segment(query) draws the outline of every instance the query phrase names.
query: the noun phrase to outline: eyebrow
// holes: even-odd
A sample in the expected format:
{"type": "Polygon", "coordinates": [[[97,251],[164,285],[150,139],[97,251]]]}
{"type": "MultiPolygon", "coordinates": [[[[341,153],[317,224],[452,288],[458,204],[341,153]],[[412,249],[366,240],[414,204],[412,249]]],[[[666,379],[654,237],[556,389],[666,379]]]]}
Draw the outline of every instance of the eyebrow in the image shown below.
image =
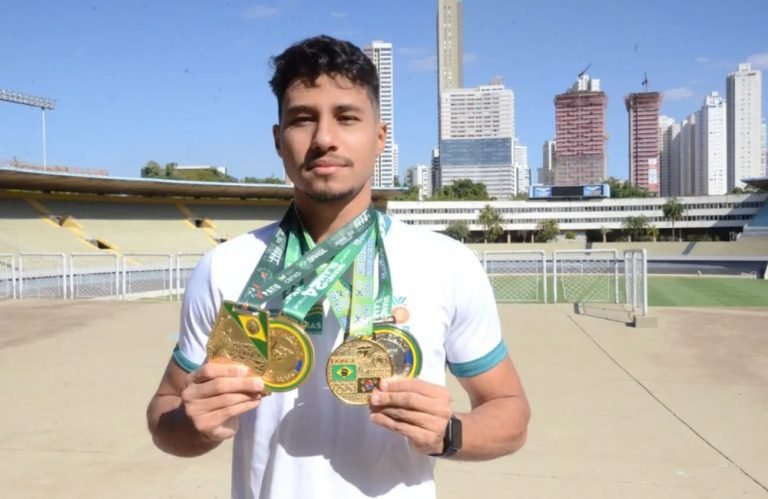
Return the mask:
{"type": "MultiPolygon", "coordinates": [[[[290,106],[285,109],[284,113],[289,116],[305,113],[310,114],[317,114],[317,109],[311,106],[303,105],[298,105],[290,106]]],[[[342,104],[337,106],[333,109],[334,113],[340,113],[353,112],[360,113],[364,112],[363,108],[359,106],[351,104],[342,104]]]]}

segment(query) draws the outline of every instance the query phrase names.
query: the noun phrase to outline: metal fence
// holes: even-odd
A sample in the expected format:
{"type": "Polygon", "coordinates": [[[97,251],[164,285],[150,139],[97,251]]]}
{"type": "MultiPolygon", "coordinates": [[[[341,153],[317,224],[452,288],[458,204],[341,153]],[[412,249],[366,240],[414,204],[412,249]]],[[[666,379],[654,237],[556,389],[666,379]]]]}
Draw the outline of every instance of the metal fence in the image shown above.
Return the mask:
{"type": "Polygon", "coordinates": [[[74,253],[70,255],[69,276],[69,297],[73,299],[98,298],[111,298],[116,299],[120,297],[119,277],[120,269],[118,255],[114,254],[74,253]]]}
{"type": "Polygon", "coordinates": [[[16,259],[14,254],[0,254],[0,300],[5,299],[12,299],[16,298],[16,259]]]}
{"type": "Polygon", "coordinates": [[[529,303],[547,303],[547,279],[546,256],[544,251],[487,251],[483,253],[482,262],[494,290],[495,297],[498,302],[529,303]]]}
{"type": "Polygon", "coordinates": [[[157,253],[125,253],[122,259],[122,293],[123,299],[132,299],[166,297],[170,301],[173,297],[173,255],[157,253]]]}
{"type": "Polygon", "coordinates": [[[203,253],[177,253],[175,260],[176,260],[175,273],[176,284],[175,291],[176,299],[180,299],[183,295],[188,280],[194,268],[202,257],[203,253]]]}
{"type": "Polygon", "coordinates": [[[66,258],[64,253],[20,253],[18,268],[18,298],[40,298],[63,299],[67,297],[66,282],[66,258]]]}

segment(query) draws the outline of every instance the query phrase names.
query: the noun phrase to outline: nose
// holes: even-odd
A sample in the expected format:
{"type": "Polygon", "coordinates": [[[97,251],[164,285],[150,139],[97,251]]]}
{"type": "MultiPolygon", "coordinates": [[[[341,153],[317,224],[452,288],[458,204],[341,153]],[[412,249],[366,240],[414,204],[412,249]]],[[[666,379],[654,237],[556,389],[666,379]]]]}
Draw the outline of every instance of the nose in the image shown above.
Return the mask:
{"type": "Polygon", "coordinates": [[[335,150],[337,149],[335,129],[335,125],[334,120],[329,117],[324,117],[322,116],[318,118],[317,123],[313,137],[312,144],[313,148],[323,151],[335,150]]]}

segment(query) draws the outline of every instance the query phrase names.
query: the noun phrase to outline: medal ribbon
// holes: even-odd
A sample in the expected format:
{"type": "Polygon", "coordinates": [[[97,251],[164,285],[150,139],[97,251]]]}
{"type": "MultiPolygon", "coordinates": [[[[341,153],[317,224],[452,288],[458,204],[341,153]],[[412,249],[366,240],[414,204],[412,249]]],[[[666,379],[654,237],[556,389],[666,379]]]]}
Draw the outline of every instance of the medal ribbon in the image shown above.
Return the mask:
{"type": "Polygon", "coordinates": [[[293,299],[289,306],[290,316],[296,320],[301,321],[312,306],[334,282],[333,277],[341,275],[351,264],[373,231],[376,214],[375,210],[369,208],[296,261],[288,261],[286,252],[294,253],[291,258],[295,258],[294,245],[289,243],[291,233],[296,233],[300,223],[292,205],[283,218],[276,232],[254,270],[238,301],[241,307],[251,310],[257,310],[271,298],[285,291],[289,293],[287,300],[293,299]],[[304,277],[315,272],[326,263],[326,268],[315,277],[309,285],[302,285],[304,277]],[[307,291],[302,295],[298,295],[301,290],[307,291]]]}

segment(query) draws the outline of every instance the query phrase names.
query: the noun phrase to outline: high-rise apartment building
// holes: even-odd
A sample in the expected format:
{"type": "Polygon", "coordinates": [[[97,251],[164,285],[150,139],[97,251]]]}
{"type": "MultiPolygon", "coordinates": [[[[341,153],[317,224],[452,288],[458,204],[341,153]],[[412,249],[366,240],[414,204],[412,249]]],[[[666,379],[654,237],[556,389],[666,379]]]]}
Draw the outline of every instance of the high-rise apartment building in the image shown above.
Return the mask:
{"type": "Polygon", "coordinates": [[[438,0],[437,27],[438,80],[438,96],[446,89],[463,88],[463,58],[462,53],[463,49],[462,36],[462,0],[438,0]]]}
{"type": "Polygon", "coordinates": [[[501,199],[508,199],[517,192],[514,165],[514,95],[511,89],[506,89],[500,80],[496,79],[489,84],[474,88],[445,90],[441,95],[440,144],[440,186],[444,187],[459,179],[467,179],[485,184],[489,195],[501,199]]]}
{"type": "Polygon", "coordinates": [[[371,45],[364,47],[364,52],[373,62],[377,69],[379,77],[379,100],[381,120],[387,124],[388,130],[384,149],[377,159],[374,169],[374,187],[393,187],[395,178],[398,174],[396,146],[394,139],[395,134],[394,117],[393,84],[393,49],[391,43],[380,41],[373,41],[371,45]]]}
{"type": "Polygon", "coordinates": [[[426,199],[432,197],[432,182],[431,167],[424,165],[416,165],[407,169],[405,175],[405,185],[409,187],[417,186],[419,194],[419,200],[426,199]]]}
{"type": "Polygon", "coordinates": [[[553,170],[555,157],[556,143],[554,140],[548,140],[544,142],[542,149],[542,167],[538,169],[538,183],[544,185],[553,185],[553,170]]]}
{"type": "Polygon", "coordinates": [[[630,93],[625,99],[625,103],[629,119],[629,179],[632,184],[644,188],[653,193],[659,194],[661,190],[659,113],[661,102],[661,94],[657,92],[630,93]]]}
{"type": "Polygon", "coordinates": [[[514,157],[513,161],[516,175],[516,189],[517,193],[527,193],[531,182],[531,173],[528,162],[528,150],[527,146],[520,144],[519,140],[516,139],[514,149],[514,157]]]}
{"type": "Polygon", "coordinates": [[[698,113],[692,113],[681,123],[680,140],[680,195],[685,196],[689,196],[697,194],[695,187],[696,183],[696,172],[698,144],[698,134],[697,125],[698,113]]]}
{"type": "Polygon", "coordinates": [[[762,118],[762,94],[761,71],[751,68],[750,63],[738,64],[738,71],[729,74],[726,80],[727,126],[727,162],[728,178],[727,189],[729,193],[735,187],[744,187],[743,178],[762,176],[766,174],[765,168],[762,161],[762,132],[761,128],[762,118]]]}
{"type": "Polygon", "coordinates": [[[660,195],[664,197],[678,196],[682,196],[682,182],[680,162],[680,136],[681,126],[673,118],[662,115],[659,118],[660,146],[660,175],[661,173],[660,195]]]}
{"type": "Polygon", "coordinates": [[[439,146],[432,149],[430,165],[431,169],[432,195],[433,195],[439,191],[441,187],[440,176],[440,167],[439,146]]]}
{"type": "Polygon", "coordinates": [[[555,185],[575,185],[597,183],[607,178],[607,165],[605,151],[605,116],[607,101],[605,93],[601,91],[599,81],[583,74],[568,92],[555,96],[556,135],[555,139],[557,144],[553,180],[555,185]]]}
{"type": "Polygon", "coordinates": [[[694,195],[720,195],[728,193],[727,142],[727,114],[725,100],[716,92],[712,92],[705,99],[702,107],[697,114],[697,135],[696,172],[694,176],[694,195]]]}

